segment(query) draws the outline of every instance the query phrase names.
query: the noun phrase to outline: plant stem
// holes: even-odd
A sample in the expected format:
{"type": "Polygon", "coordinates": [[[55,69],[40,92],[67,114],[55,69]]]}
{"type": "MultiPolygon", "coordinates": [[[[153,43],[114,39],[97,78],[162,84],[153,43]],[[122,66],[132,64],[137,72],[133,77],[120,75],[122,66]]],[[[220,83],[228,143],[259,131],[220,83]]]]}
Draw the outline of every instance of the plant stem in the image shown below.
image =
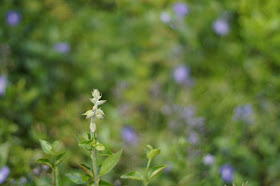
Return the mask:
{"type": "Polygon", "coordinates": [[[56,165],[53,169],[52,174],[53,172],[52,177],[52,185],[55,186],[59,186],[59,171],[57,166],[56,165]]]}
{"type": "Polygon", "coordinates": [[[148,185],[149,182],[148,177],[148,172],[151,161],[151,159],[149,159],[147,165],[145,175],[145,186],[148,185]]]}
{"type": "MultiPolygon", "coordinates": [[[[93,148],[91,154],[92,162],[93,170],[94,178],[95,186],[99,186],[99,180],[97,172],[96,157],[96,150],[94,149],[93,148]]],[[[94,111],[94,114],[91,119],[91,123],[94,123],[95,113],[97,111],[94,111]]],[[[95,133],[94,132],[90,132],[91,134],[91,140],[95,137],[95,133]]]]}

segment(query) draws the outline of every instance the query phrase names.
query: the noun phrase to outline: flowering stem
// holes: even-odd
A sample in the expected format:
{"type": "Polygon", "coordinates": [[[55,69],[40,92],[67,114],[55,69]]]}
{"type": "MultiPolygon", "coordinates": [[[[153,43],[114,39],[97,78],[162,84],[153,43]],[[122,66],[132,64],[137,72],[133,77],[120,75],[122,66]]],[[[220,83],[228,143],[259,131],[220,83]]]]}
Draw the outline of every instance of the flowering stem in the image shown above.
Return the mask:
{"type": "MultiPolygon", "coordinates": [[[[94,149],[93,148],[91,154],[92,162],[93,170],[94,178],[95,186],[99,186],[99,180],[97,172],[96,157],[96,150],[94,149]]],[[[94,119],[96,111],[94,111],[94,113],[91,119],[91,123],[93,124],[94,123],[94,119]]],[[[91,135],[91,139],[92,141],[95,136],[95,133],[91,131],[90,133],[91,135]]]]}

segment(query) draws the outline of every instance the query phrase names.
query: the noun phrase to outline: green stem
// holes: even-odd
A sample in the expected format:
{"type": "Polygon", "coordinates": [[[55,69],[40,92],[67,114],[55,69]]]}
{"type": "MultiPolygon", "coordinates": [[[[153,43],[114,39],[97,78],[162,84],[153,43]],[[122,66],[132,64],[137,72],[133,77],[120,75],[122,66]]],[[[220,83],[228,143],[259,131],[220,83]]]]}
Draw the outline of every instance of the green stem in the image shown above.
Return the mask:
{"type": "MultiPolygon", "coordinates": [[[[92,160],[92,164],[94,177],[95,186],[99,186],[99,180],[97,171],[96,158],[96,150],[94,149],[92,149],[91,156],[92,160]]],[[[95,114],[95,110],[94,113],[94,114],[92,118],[91,119],[91,123],[94,123],[95,114]]],[[[95,133],[91,132],[91,140],[95,137],[95,133]]]]}
{"type": "Polygon", "coordinates": [[[59,171],[57,166],[56,165],[53,169],[52,181],[52,185],[55,186],[59,186],[59,180],[60,182],[59,175],[59,171]]]}
{"type": "Polygon", "coordinates": [[[149,159],[147,165],[145,175],[145,185],[148,185],[149,182],[148,177],[148,172],[151,161],[151,159],[149,159]]]}

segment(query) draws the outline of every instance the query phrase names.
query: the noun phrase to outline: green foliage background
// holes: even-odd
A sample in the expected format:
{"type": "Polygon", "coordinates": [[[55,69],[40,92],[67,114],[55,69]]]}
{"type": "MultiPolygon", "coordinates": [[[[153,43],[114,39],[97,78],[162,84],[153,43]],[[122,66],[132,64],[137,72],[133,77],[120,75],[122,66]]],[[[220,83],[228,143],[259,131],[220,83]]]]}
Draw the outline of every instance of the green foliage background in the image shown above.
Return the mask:
{"type": "Polygon", "coordinates": [[[23,176],[27,178],[27,185],[48,185],[48,174],[36,176],[31,171],[38,166],[34,161],[43,156],[38,138],[50,141],[61,140],[60,148],[72,152],[61,167],[63,185],[71,184],[64,174],[74,169],[78,169],[77,162],[89,161],[87,154],[77,146],[75,135],[88,130],[88,122],[80,115],[92,105],[88,100],[92,88],[99,88],[107,102],[103,107],[106,115],[105,119],[97,122],[99,136],[105,146],[115,152],[121,147],[124,151],[121,159],[115,170],[105,179],[116,183],[120,181],[123,185],[137,185],[138,183],[119,179],[120,175],[145,165],[144,144],[151,144],[162,151],[153,164],[161,162],[170,165],[170,170],[155,178],[151,185],[224,185],[217,169],[226,162],[230,163],[234,169],[234,183],[240,186],[242,182],[248,181],[250,185],[280,185],[280,166],[279,155],[280,147],[279,106],[280,76],[279,71],[280,57],[279,53],[280,45],[280,1],[275,0],[259,1],[248,0],[200,1],[191,0],[185,1],[189,9],[188,16],[171,26],[160,21],[160,14],[165,11],[173,16],[172,9],[173,0],[144,0],[140,1],[124,0],[77,0],[73,1],[59,0],[2,0],[0,4],[0,45],[1,74],[5,74],[9,82],[4,95],[0,97],[0,144],[9,143],[9,154],[6,164],[11,171],[6,184],[23,176]],[[199,133],[199,144],[194,146],[187,139],[189,129],[179,117],[181,110],[187,105],[195,105],[196,115],[204,118],[204,128],[199,133]],[[250,124],[232,121],[233,111],[239,104],[252,104],[254,122],[250,124]],[[186,86],[178,84],[171,78],[174,67],[182,64],[188,65],[194,86],[186,86]],[[230,29],[228,36],[219,36],[212,29],[213,22],[226,12],[230,29]],[[133,126],[139,139],[136,146],[128,145],[121,140],[121,129],[127,125],[133,126]],[[12,27],[5,23],[6,11],[17,10],[21,16],[20,24],[12,27]],[[54,51],[53,44],[61,41],[69,43],[72,49],[66,54],[61,54],[54,51]],[[203,165],[202,157],[209,152],[215,156],[215,162],[210,166],[203,165]],[[163,106],[178,107],[176,111],[165,115],[162,111],[163,106]],[[176,129],[169,126],[172,122],[176,124],[176,129]]]}

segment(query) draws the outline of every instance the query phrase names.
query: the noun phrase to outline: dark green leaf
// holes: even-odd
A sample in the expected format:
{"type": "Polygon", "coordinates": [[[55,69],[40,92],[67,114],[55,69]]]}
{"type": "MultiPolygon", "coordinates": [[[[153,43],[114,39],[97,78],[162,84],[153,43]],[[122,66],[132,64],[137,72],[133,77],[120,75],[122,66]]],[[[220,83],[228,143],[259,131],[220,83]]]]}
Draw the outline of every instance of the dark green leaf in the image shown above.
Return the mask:
{"type": "Polygon", "coordinates": [[[51,155],[55,155],[53,151],[52,145],[46,141],[44,140],[40,140],[41,146],[42,146],[42,150],[47,154],[51,155]]]}
{"type": "Polygon", "coordinates": [[[113,169],[115,165],[116,165],[119,160],[120,157],[122,153],[122,150],[120,150],[120,151],[113,155],[106,158],[102,164],[102,165],[99,173],[101,178],[103,176],[113,169]]]}
{"type": "Polygon", "coordinates": [[[103,180],[100,180],[99,185],[100,186],[112,186],[114,185],[110,183],[103,180]]]}
{"type": "Polygon", "coordinates": [[[57,156],[56,156],[55,160],[56,158],[55,162],[55,166],[56,166],[61,162],[67,157],[67,152],[63,152],[65,153],[62,153],[57,156]]]}
{"type": "Polygon", "coordinates": [[[147,158],[151,160],[160,153],[160,149],[155,149],[151,150],[147,155],[147,158]]]}
{"type": "Polygon", "coordinates": [[[73,182],[77,184],[84,184],[88,181],[89,177],[89,176],[79,173],[67,173],[66,176],[73,182]]]}
{"type": "Polygon", "coordinates": [[[145,179],[144,175],[137,171],[133,171],[133,172],[128,173],[121,176],[120,178],[125,179],[141,180],[144,181],[145,179]]]}
{"type": "Polygon", "coordinates": [[[148,175],[149,175],[149,179],[151,179],[161,171],[167,167],[167,165],[159,165],[161,166],[156,166],[150,169],[148,175]]]}
{"type": "Polygon", "coordinates": [[[53,167],[51,163],[48,159],[39,159],[35,161],[38,163],[43,164],[48,166],[53,169],[53,167]]]}
{"type": "Polygon", "coordinates": [[[85,164],[79,164],[79,167],[88,175],[93,178],[94,177],[92,172],[90,168],[90,167],[85,164]]]}

